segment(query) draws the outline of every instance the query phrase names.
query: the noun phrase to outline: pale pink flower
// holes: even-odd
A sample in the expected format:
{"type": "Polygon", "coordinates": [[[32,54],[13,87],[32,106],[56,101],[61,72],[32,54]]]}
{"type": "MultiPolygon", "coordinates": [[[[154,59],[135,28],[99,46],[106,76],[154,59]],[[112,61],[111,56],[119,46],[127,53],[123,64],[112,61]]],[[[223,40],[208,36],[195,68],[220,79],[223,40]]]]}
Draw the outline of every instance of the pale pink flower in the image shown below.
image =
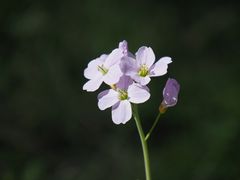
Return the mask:
{"type": "Polygon", "coordinates": [[[122,76],[117,84],[115,89],[112,89],[106,90],[102,92],[98,95],[98,106],[100,110],[104,110],[110,107],[112,107],[112,119],[115,124],[120,124],[120,123],[124,124],[130,120],[132,116],[132,112],[131,103],[137,104],[142,103],[146,101],[150,98],[150,94],[148,88],[140,85],[134,82],[133,81],[129,76],[122,76]]]}

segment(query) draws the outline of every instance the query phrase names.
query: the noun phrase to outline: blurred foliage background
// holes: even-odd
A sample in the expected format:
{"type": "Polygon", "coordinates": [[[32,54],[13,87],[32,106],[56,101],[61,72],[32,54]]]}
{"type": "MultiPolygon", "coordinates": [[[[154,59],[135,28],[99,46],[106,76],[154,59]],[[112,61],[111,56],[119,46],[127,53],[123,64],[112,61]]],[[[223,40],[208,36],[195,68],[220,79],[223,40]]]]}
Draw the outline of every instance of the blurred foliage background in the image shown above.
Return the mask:
{"type": "Polygon", "coordinates": [[[137,1],[85,0],[53,1],[9,0],[0,2],[0,180],[121,180],[144,179],[144,169],[140,142],[133,119],[125,125],[116,126],[112,123],[110,109],[102,112],[97,107],[97,93],[86,93],[81,89],[86,80],[83,76],[83,71],[89,61],[117,47],[119,42],[125,39],[128,41],[130,50],[135,53],[139,47],[145,45],[153,48],[157,58],[167,55],[172,57],[174,61],[169,68],[169,73],[163,77],[153,79],[149,86],[151,90],[151,99],[140,107],[145,131],[150,127],[158,111],[158,107],[162,99],[162,89],[168,77],[175,77],[182,84],[178,105],[168,110],[159,123],[150,140],[150,157],[152,165],[153,180],[240,180],[240,144],[239,77],[240,63],[239,36],[240,3],[222,0],[215,3],[200,1],[161,1],[153,0],[137,1]]]}

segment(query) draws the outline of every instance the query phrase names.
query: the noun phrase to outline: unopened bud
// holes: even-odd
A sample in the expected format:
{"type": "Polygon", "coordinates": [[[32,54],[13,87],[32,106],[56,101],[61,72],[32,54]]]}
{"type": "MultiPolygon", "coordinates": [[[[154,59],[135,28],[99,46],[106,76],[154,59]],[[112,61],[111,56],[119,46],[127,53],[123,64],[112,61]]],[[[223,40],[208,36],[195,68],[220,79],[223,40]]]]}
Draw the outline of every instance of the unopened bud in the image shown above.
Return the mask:
{"type": "Polygon", "coordinates": [[[170,107],[175,106],[178,100],[178,96],[180,88],[180,86],[178,82],[174,79],[169,78],[167,81],[163,91],[163,100],[159,108],[160,113],[165,113],[168,107],[170,107]]]}

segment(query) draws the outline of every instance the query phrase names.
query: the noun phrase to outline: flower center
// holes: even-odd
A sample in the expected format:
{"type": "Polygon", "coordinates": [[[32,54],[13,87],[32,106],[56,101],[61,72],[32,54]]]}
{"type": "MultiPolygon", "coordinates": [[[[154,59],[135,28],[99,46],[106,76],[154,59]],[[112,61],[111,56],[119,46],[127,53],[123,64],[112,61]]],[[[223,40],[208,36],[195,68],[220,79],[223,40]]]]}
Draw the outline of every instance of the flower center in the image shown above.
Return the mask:
{"type": "Polygon", "coordinates": [[[140,69],[138,71],[138,75],[142,77],[144,77],[148,75],[149,71],[148,72],[148,67],[144,64],[142,65],[141,65],[140,69]]]}
{"type": "Polygon", "coordinates": [[[107,69],[102,65],[100,66],[98,66],[98,71],[100,71],[103,75],[107,74],[108,70],[109,69],[107,69]]]}
{"type": "Polygon", "coordinates": [[[119,98],[120,100],[124,100],[128,99],[128,95],[127,91],[119,89],[118,91],[119,93],[119,98]]]}

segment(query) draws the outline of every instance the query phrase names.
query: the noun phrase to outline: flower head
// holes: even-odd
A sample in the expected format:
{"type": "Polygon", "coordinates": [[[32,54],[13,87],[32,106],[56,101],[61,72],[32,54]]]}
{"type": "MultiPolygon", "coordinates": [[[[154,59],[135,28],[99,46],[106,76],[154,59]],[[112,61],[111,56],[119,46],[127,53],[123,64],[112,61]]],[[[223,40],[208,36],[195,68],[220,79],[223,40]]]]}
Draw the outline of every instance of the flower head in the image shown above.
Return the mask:
{"type": "MultiPolygon", "coordinates": [[[[89,80],[83,85],[83,90],[90,91],[96,91],[103,82],[112,88],[101,92],[98,96],[98,106],[100,110],[104,110],[112,106],[112,119],[115,124],[125,123],[131,119],[132,113],[131,103],[138,104],[147,101],[150,97],[149,89],[146,85],[151,81],[151,77],[161,76],[167,73],[168,66],[172,61],[170,57],[161,57],[155,64],[155,55],[151,47],[144,46],[139,48],[134,56],[128,49],[128,42],[124,40],[119,43],[118,48],[114,49],[109,55],[104,54],[90,62],[84,72],[84,76],[89,80]]],[[[164,99],[160,107],[160,111],[165,110],[169,107],[174,106],[177,102],[179,89],[180,87],[176,80],[169,78],[163,92],[164,99]]]]}
{"type": "Polygon", "coordinates": [[[137,104],[142,103],[146,101],[150,98],[150,94],[147,87],[140,86],[140,85],[134,82],[133,81],[129,76],[122,76],[119,81],[116,85],[115,89],[112,89],[106,90],[102,92],[98,95],[98,106],[100,110],[104,110],[107,108],[112,107],[112,119],[115,124],[119,124],[122,123],[124,124],[131,119],[132,115],[131,103],[133,103],[137,104]]]}
{"type": "Polygon", "coordinates": [[[136,54],[136,59],[135,59],[131,57],[125,57],[122,59],[126,59],[123,63],[125,64],[120,66],[124,68],[126,76],[127,75],[131,76],[134,80],[142,85],[146,85],[151,81],[150,77],[162,76],[163,75],[167,73],[168,65],[168,64],[172,62],[171,58],[169,57],[164,57],[160,59],[154,64],[155,60],[155,55],[153,51],[150,47],[146,47],[144,46],[140,48],[139,49],[136,54]]]}
{"type": "Polygon", "coordinates": [[[108,55],[101,55],[100,57],[93,60],[88,64],[88,66],[84,71],[84,75],[89,81],[84,84],[83,89],[83,90],[90,91],[94,91],[98,89],[102,83],[103,82],[104,82],[109,85],[111,85],[117,83],[122,75],[122,73],[119,65],[120,61],[123,56],[123,52],[119,49],[115,49],[108,55]]]}
{"type": "Polygon", "coordinates": [[[167,81],[163,91],[163,100],[160,106],[160,113],[161,111],[163,112],[169,107],[175,106],[178,100],[178,95],[180,90],[180,86],[178,82],[175,79],[169,78],[167,81]]]}

